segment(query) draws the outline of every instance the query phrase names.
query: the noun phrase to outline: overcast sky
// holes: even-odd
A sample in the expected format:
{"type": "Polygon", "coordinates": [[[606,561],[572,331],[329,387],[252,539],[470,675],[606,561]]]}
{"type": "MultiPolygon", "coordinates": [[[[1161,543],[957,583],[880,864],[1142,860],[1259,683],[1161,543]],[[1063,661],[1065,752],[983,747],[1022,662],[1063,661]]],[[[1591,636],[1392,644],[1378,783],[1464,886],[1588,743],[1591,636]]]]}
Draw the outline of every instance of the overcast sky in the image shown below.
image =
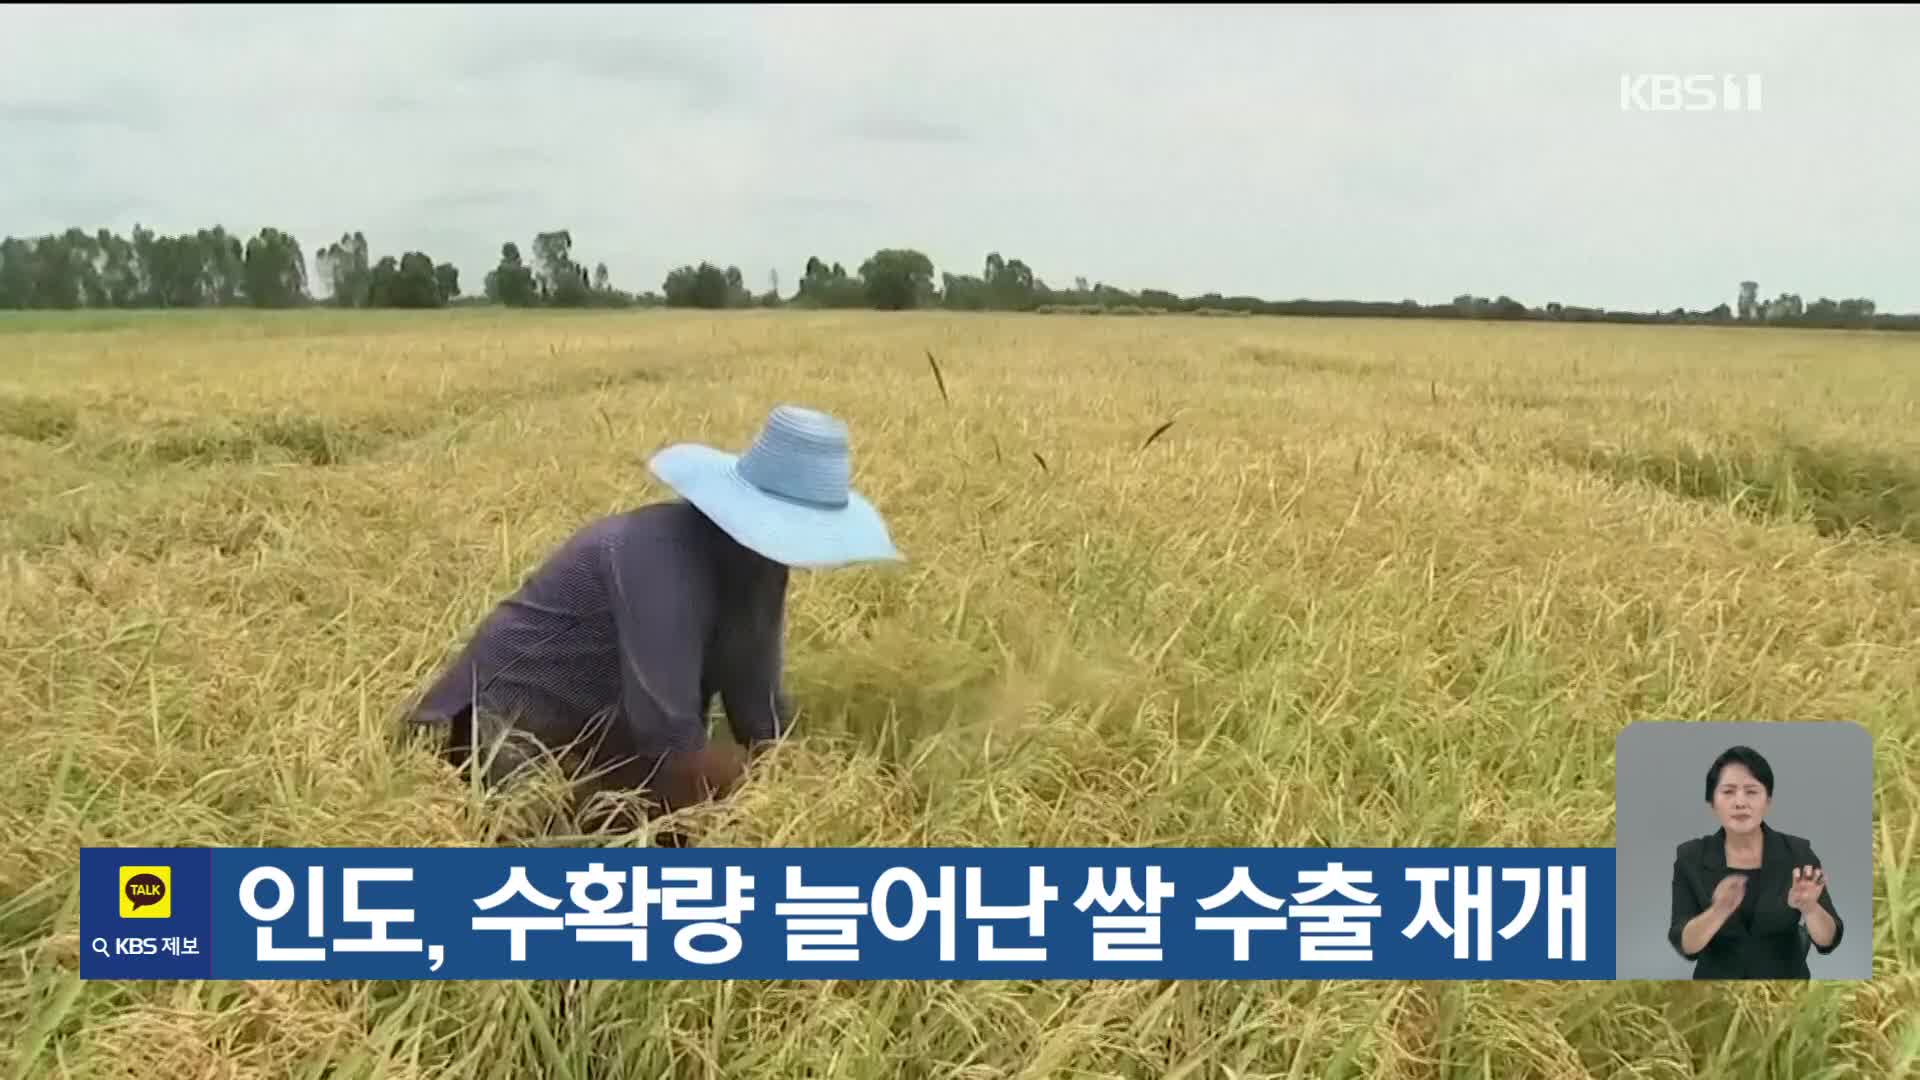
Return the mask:
{"type": "Polygon", "coordinates": [[[854,267],[879,246],[916,246],[943,271],[977,273],[988,250],[1025,259],[1051,285],[1087,279],[1183,292],[1442,302],[1461,292],[1635,309],[1733,304],[1740,279],[1757,279],[1763,295],[1872,296],[1882,311],[1920,311],[1920,11],[1742,6],[1724,9],[1068,8],[110,8],[0,7],[0,234],[35,235],[68,227],[288,229],[311,255],[345,230],[364,230],[375,256],[418,248],[460,266],[464,289],[477,292],[503,241],[568,227],[582,263],[606,261],[619,287],[656,290],[670,267],[703,259],[739,265],[757,292],[775,269],[789,294],[810,253],[854,267]],[[1632,73],[1760,75],[1760,111],[1624,112],[1619,77],[1632,73]]]}

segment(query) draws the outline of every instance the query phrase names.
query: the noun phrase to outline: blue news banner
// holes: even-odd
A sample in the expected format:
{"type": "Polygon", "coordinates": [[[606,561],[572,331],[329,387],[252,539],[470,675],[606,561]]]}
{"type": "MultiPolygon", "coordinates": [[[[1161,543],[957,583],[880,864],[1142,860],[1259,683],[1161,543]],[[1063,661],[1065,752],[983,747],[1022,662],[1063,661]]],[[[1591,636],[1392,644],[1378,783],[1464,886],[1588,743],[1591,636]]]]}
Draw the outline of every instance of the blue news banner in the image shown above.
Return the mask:
{"type": "Polygon", "coordinates": [[[81,853],[83,979],[296,979],[1442,979],[1609,980],[1614,974],[1614,851],[1609,848],[1463,849],[1021,849],[195,848],[159,849],[84,848],[81,853]]]}

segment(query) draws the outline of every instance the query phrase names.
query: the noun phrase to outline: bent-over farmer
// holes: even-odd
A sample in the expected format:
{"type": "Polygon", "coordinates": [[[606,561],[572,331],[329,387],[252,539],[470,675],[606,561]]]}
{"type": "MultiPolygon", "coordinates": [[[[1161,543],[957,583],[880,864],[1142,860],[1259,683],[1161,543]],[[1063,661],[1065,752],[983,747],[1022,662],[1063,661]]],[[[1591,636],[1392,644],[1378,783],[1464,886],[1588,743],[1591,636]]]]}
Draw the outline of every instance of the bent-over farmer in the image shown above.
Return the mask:
{"type": "Polygon", "coordinates": [[[654,813],[668,812],[708,795],[701,786],[728,789],[744,767],[744,754],[721,758],[708,748],[705,718],[717,694],[737,743],[756,751],[782,736],[792,714],[782,679],[784,618],[789,569],[901,561],[880,513],[852,487],[847,427],[831,415],[783,405],[772,411],[751,446],[739,456],[697,444],[677,444],[652,457],[648,468],[683,500],[652,504],[593,521],[564,541],[528,579],[485,618],[468,644],[426,692],[411,721],[445,730],[447,758],[463,768],[477,761],[486,783],[497,784],[530,760],[551,753],[571,776],[577,806],[599,791],[646,789],[654,813]]]}

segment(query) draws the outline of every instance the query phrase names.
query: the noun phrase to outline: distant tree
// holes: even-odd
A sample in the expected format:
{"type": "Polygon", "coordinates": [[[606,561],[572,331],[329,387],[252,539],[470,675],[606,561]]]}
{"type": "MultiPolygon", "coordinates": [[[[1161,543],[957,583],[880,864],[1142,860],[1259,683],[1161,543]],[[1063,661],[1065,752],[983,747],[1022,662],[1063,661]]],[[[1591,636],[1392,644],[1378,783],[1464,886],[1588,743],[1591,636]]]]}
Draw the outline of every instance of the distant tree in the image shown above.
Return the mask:
{"type": "MultiPolygon", "coordinates": [[[[1621,312],[1554,301],[1533,309],[1504,294],[1492,300],[1466,292],[1447,303],[1305,300],[1273,301],[1212,291],[1189,297],[1156,288],[1132,292],[1076,275],[1072,289],[1051,289],[1024,261],[989,252],[980,275],[939,273],[924,254],[909,248],[883,248],[861,263],[857,275],[816,255],[808,259],[791,302],[798,307],[906,309],[937,305],[953,310],[1227,311],[1236,313],[1382,317],[1477,318],[1642,324],[1715,323],[1920,331],[1920,315],[1881,315],[1871,297],[1821,298],[1809,305],[1795,292],[1760,301],[1757,282],[1743,281],[1737,303],[1691,313],[1684,307],[1621,312]]],[[[284,308],[309,302],[307,268],[299,241],[282,230],[266,226],[245,242],[219,224],[167,236],[136,223],[130,235],[72,227],[32,237],[0,237],[0,307],[52,309],[135,307],[180,308],[237,304],[284,308]]],[[[667,274],[663,293],[630,294],[615,289],[605,262],[588,267],[575,259],[571,232],[563,229],[537,233],[529,262],[515,243],[503,243],[498,264],[484,275],[486,297],[509,306],[574,305],[625,307],[636,303],[717,309],[783,305],[778,271],[770,273],[766,292],[756,296],[746,287],[740,267],[705,261],[667,274]]],[[[461,295],[458,269],[418,251],[372,259],[364,233],[350,232],[316,252],[314,282],[326,284],[332,305],[437,308],[461,295]]]]}
{"type": "Polygon", "coordinates": [[[458,269],[450,263],[442,262],[434,268],[435,285],[442,304],[448,303],[460,296],[459,273],[458,269]]]}
{"type": "Polygon", "coordinates": [[[202,306],[209,297],[207,286],[206,248],[195,235],[158,236],[151,230],[135,225],[134,246],[149,281],[149,302],[154,306],[166,308],[188,308],[202,306]]]}
{"type": "Polygon", "coordinates": [[[66,236],[45,235],[34,243],[32,301],[33,308],[70,310],[83,306],[84,296],[80,271],[85,252],[73,250],[66,236]]]}
{"type": "Polygon", "coordinates": [[[1804,307],[1799,295],[1782,292],[1776,299],[1765,304],[1762,314],[1766,322],[1775,323],[1799,319],[1803,315],[1804,307]]]}
{"type": "Polygon", "coordinates": [[[810,257],[798,286],[795,301],[800,306],[814,308],[852,308],[866,306],[868,301],[862,282],[849,276],[842,265],[836,261],[830,265],[817,257],[810,257]]]}
{"type": "Polygon", "coordinates": [[[343,307],[363,307],[368,305],[372,283],[367,240],[363,233],[357,231],[350,234],[343,234],[338,242],[328,245],[316,254],[316,266],[320,278],[328,282],[332,304],[343,307]]]}
{"type": "Polygon", "coordinates": [[[0,243],[0,309],[26,309],[34,306],[35,262],[37,253],[34,245],[25,240],[9,236],[0,243]]]}
{"type": "Polygon", "coordinates": [[[553,306],[576,307],[585,305],[590,287],[587,272],[572,259],[572,239],[570,231],[563,229],[539,234],[535,237],[533,249],[541,295],[553,306]]]}
{"type": "Polygon", "coordinates": [[[738,274],[737,268],[732,275],[712,263],[704,261],[697,266],[682,266],[669,273],[663,284],[666,305],[670,307],[686,307],[717,310],[729,307],[733,295],[732,285],[738,274]]]}
{"type": "Polygon", "coordinates": [[[499,265],[485,277],[485,296],[508,307],[531,307],[538,299],[537,286],[532,269],[524,265],[517,244],[510,241],[503,244],[499,265]]]}
{"type": "Polygon", "coordinates": [[[367,295],[365,306],[373,308],[385,308],[394,306],[394,299],[399,269],[397,258],[391,256],[383,256],[370,268],[367,295]]]}
{"type": "Polygon", "coordinates": [[[905,310],[929,305],[932,299],[934,268],[929,258],[919,251],[908,249],[882,249],[869,258],[861,267],[859,273],[864,285],[866,297],[870,305],[881,310],[905,310]]]}
{"type": "Polygon", "coordinates": [[[105,307],[109,303],[103,273],[104,255],[96,235],[89,234],[77,227],[69,227],[62,236],[62,245],[66,250],[71,272],[77,284],[79,295],[79,306],[92,307],[105,307]]]}
{"type": "Polygon", "coordinates": [[[224,306],[236,303],[245,288],[245,259],[243,245],[239,238],[229,235],[223,227],[217,225],[212,228],[198,231],[195,237],[202,253],[201,265],[204,276],[204,295],[214,304],[224,306]]]}
{"type": "Polygon", "coordinates": [[[978,277],[943,273],[940,294],[941,306],[946,309],[960,311],[982,311],[991,307],[991,297],[985,281],[978,277]]]}
{"type": "Polygon", "coordinates": [[[1526,306],[1506,295],[1501,295],[1494,302],[1491,307],[1490,313],[1494,318],[1505,319],[1525,319],[1528,313],[1526,306]]]}
{"type": "Polygon", "coordinates": [[[414,251],[405,253],[398,262],[397,273],[390,286],[389,304],[394,307],[422,309],[442,307],[444,303],[434,262],[426,253],[414,251]]]}
{"type": "Polygon", "coordinates": [[[1485,298],[1469,294],[1461,294],[1453,299],[1453,308],[1461,318],[1477,318],[1482,316],[1487,310],[1489,303],[1485,298]]]}
{"type": "Polygon", "coordinates": [[[1005,260],[997,251],[989,254],[985,262],[984,277],[989,306],[996,309],[1020,311],[1032,309],[1038,301],[1034,276],[1030,268],[1020,259],[1005,260]]]}
{"type": "Polygon", "coordinates": [[[136,257],[132,242],[102,227],[95,236],[95,246],[100,258],[100,277],[107,307],[133,307],[144,302],[145,285],[142,280],[142,268],[136,257]]]}
{"type": "Polygon", "coordinates": [[[246,243],[243,262],[244,290],[249,303],[260,308],[290,308],[304,303],[307,298],[307,280],[304,256],[297,239],[270,226],[246,243]]]}

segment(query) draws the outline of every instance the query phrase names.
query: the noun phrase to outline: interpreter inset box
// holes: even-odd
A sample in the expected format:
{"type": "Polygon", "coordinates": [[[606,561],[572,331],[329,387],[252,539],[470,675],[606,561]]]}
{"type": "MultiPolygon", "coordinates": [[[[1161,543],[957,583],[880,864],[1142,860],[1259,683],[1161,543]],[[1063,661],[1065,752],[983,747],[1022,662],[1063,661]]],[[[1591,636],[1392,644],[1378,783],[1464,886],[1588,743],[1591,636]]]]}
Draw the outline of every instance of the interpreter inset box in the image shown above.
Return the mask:
{"type": "Polygon", "coordinates": [[[1873,761],[1871,735],[1855,723],[1641,722],[1626,727],[1616,739],[1616,977],[1625,980],[1865,980],[1872,974],[1873,761]]]}

